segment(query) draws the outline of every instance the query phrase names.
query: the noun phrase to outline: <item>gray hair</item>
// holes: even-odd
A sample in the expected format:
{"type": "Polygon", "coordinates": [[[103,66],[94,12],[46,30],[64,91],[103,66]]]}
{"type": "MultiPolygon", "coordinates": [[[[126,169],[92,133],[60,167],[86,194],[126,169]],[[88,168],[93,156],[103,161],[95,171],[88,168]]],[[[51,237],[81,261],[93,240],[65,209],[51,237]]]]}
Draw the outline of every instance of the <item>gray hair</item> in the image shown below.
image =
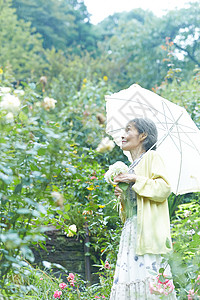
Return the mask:
{"type": "Polygon", "coordinates": [[[136,118],[128,122],[128,124],[133,124],[137,130],[139,134],[144,133],[148,134],[146,135],[148,136],[144,139],[143,144],[144,150],[147,151],[151,148],[152,150],[156,150],[156,146],[155,143],[157,142],[158,134],[157,129],[155,123],[151,120],[147,118],[136,118]]]}

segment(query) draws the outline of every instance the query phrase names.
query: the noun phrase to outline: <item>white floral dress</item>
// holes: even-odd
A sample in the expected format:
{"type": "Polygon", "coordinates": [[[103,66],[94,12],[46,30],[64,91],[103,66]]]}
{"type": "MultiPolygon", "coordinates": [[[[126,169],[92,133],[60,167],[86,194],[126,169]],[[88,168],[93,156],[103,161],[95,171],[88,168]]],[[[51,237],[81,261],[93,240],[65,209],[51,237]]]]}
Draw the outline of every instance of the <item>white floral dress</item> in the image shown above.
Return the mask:
{"type": "MultiPolygon", "coordinates": [[[[161,263],[162,259],[161,255],[154,254],[136,255],[137,219],[137,209],[136,194],[132,189],[130,184],[126,194],[125,206],[126,220],[122,231],[117,259],[117,261],[112,289],[111,288],[110,300],[154,300],[158,299],[175,300],[176,298],[175,292],[173,292],[167,296],[163,296],[151,294],[149,287],[150,282],[154,276],[148,271],[154,270],[158,273],[159,269],[164,266],[161,263]]],[[[140,161],[135,161],[130,167],[129,173],[133,173],[134,172],[132,168],[140,161]]],[[[168,265],[164,274],[171,275],[170,267],[168,265]]]]}

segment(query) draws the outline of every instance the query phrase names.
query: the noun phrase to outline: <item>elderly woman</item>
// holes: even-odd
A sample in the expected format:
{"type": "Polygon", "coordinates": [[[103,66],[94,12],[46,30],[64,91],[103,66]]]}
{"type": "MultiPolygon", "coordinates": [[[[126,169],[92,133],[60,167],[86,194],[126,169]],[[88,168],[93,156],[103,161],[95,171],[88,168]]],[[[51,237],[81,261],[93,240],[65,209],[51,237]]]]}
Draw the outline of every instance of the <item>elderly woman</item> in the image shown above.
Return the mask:
{"type": "MultiPolygon", "coordinates": [[[[167,198],[170,194],[170,186],[167,177],[165,167],[161,158],[156,151],[157,131],[155,124],[149,119],[136,118],[129,122],[122,137],[122,149],[130,152],[133,162],[130,166],[128,173],[119,175],[114,178],[115,183],[124,182],[129,184],[126,192],[123,192],[116,184],[115,195],[120,197],[121,203],[120,216],[125,223],[122,231],[113,285],[110,296],[110,300],[140,300],[161,299],[159,295],[155,295],[151,288],[152,274],[152,270],[158,274],[161,267],[166,267],[164,274],[171,275],[169,266],[163,266],[161,254],[165,254],[171,250],[170,224],[167,198]]],[[[168,295],[164,295],[164,299],[176,299],[176,293],[172,292],[168,295]]],[[[173,284],[171,280],[171,286],[173,290],[173,284]]]]}

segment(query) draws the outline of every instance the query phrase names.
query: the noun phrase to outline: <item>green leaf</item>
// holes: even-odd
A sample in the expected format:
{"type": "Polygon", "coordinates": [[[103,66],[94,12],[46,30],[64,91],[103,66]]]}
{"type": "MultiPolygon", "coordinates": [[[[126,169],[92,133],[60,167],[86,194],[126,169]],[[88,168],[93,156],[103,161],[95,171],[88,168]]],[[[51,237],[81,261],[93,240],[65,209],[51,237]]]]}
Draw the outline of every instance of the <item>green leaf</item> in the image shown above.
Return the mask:
{"type": "Polygon", "coordinates": [[[166,243],[166,247],[169,249],[171,249],[171,243],[168,237],[167,236],[166,243]]]}
{"type": "Polygon", "coordinates": [[[156,276],[157,274],[157,272],[153,270],[148,270],[148,274],[149,273],[152,275],[156,276]]]}
{"type": "Polygon", "coordinates": [[[22,121],[27,121],[28,120],[28,116],[21,111],[20,111],[19,115],[19,119],[22,121]]]}
{"type": "Polygon", "coordinates": [[[118,185],[123,191],[124,193],[126,191],[129,185],[129,184],[123,182],[119,182],[118,185]]]}
{"type": "Polygon", "coordinates": [[[25,246],[21,247],[22,254],[23,254],[25,258],[29,260],[29,261],[33,263],[34,261],[34,255],[31,249],[29,248],[27,247],[29,246],[25,246]]]}
{"type": "Polygon", "coordinates": [[[14,194],[21,193],[22,188],[22,184],[20,183],[21,184],[17,184],[14,191],[14,194]]]}
{"type": "Polygon", "coordinates": [[[164,268],[160,268],[159,271],[159,273],[163,274],[164,272],[164,268]]]}
{"type": "Polygon", "coordinates": [[[161,275],[160,274],[159,279],[163,284],[165,282],[166,278],[165,279],[163,275],[161,275]]]}
{"type": "Polygon", "coordinates": [[[66,212],[70,210],[70,206],[72,205],[68,204],[65,204],[64,207],[64,211],[66,212]]]}
{"type": "Polygon", "coordinates": [[[30,214],[31,212],[29,209],[25,208],[21,208],[17,210],[16,213],[21,214],[30,214]]]}
{"type": "Polygon", "coordinates": [[[5,174],[1,172],[0,173],[0,181],[1,179],[4,183],[9,184],[12,182],[12,177],[5,174]]]}
{"type": "Polygon", "coordinates": [[[47,261],[42,261],[43,264],[45,268],[50,269],[51,267],[51,263],[47,261]]]}

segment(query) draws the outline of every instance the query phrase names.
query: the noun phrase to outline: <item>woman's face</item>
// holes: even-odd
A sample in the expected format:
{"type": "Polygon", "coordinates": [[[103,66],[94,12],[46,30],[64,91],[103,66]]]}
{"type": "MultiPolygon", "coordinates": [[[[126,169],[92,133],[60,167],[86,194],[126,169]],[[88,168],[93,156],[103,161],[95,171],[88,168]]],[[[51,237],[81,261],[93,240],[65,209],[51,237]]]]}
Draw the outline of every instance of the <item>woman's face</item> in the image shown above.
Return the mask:
{"type": "Polygon", "coordinates": [[[139,134],[139,133],[136,128],[132,123],[128,123],[126,127],[123,135],[122,136],[122,150],[129,151],[136,149],[142,145],[142,141],[144,140],[144,134],[139,134]]]}

